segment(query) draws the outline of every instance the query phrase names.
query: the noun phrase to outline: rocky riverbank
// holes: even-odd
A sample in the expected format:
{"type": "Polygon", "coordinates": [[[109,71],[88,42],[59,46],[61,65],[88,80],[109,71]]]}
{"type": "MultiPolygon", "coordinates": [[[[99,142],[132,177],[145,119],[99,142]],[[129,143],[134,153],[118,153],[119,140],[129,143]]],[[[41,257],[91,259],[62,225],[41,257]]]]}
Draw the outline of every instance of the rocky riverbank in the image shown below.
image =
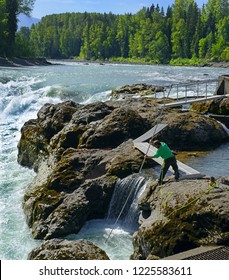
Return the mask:
{"type": "MultiPolygon", "coordinates": [[[[152,63],[148,62],[143,63],[143,62],[119,61],[117,61],[91,60],[76,59],[78,58],[74,59],[53,59],[49,60],[52,61],[54,63],[58,63],[59,61],[66,62],[84,63],[85,64],[92,63],[101,64],[99,65],[108,64],[124,64],[143,65],[152,65],[152,63]]],[[[229,62],[227,61],[220,61],[218,62],[214,61],[210,61],[202,65],[202,67],[211,67],[225,68],[229,68],[229,62]]],[[[189,66],[187,67],[194,66],[201,67],[200,65],[171,65],[174,66],[189,66]]],[[[154,64],[157,65],[159,64],[154,64]]]]}
{"type": "Polygon", "coordinates": [[[30,59],[22,58],[4,58],[0,57],[0,67],[14,67],[31,66],[44,66],[53,65],[44,58],[38,58],[34,59],[28,58],[30,59]]]}
{"type": "MultiPolygon", "coordinates": [[[[97,63],[101,65],[106,64],[118,63],[123,64],[144,64],[141,62],[137,63],[127,62],[122,62],[114,61],[116,62],[102,61],[93,61],[77,59],[51,59],[48,61],[44,58],[33,58],[35,59],[29,58],[6,58],[0,57],[0,67],[12,67],[33,66],[45,66],[58,64],[61,60],[63,62],[67,62],[86,63],[84,64],[93,63],[97,63]]],[[[225,61],[220,61],[222,62],[211,62],[207,63],[202,67],[212,67],[225,68],[229,68],[229,62],[225,61]]],[[[147,64],[151,65],[151,63],[144,63],[147,64]]],[[[192,65],[187,65],[190,66],[192,65]]]]}
{"type": "MultiPolygon", "coordinates": [[[[21,131],[21,138],[18,145],[18,162],[22,165],[35,170],[37,175],[27,189],[24,198],[23,205],[28,225],[31,229],[34,238],[48,240],[63,238],[68,234],[77,233],[87,220],[105,217],[112,195],[117,180],[138,172],[144,156],[137,150],[133,149],[133,140],[147,131],[158,121],[168,124],[166,128],[158,134],[158,138],[168,143],[173,150],[180,151],[196,151],[209,150],[229,141],[228,135],[223,127],[215,120],[198,112],[185,112],[175,109],[165,109],[159,121],[160,110],[157,104],[162,101],[150,98],[138,99],[128,98],[118,101],[99,102],[87,105],[81,105],[71,101],[67,101],[56,105],[46,104],[39,111],[36,118],[25,123],[21,131]]],[[[181,214],[177,209],[195,199],[203,193],[207,192],[208,184],[205,180],[182,180],[178,183],[172,183],[162,190],[168,194],[170,189],[172,193],[171,200],[167,195],[165,201],[159,196],[160,192],[155,188],[153,180],[147,188],[139,205],[142,210],[141,226],[134,237],[134,244],[135,250],[132,259],[148,259],[152,256],[162,257],[204,244],[228,244],[229,219],[228,196],[229,189],[227,184],[220,185],[221,193],[213,195],[212,190],[201,198],[198,206],[194,203],[181,214]],[[153,233],[155,228],[161,236],[161,241],[153,233]],[[190,228],[197,229],[202,222],[203,226],[198,233],[190,228]],[[160,213],[160,221],[154,217],[155,211],[160,213]],[[166,243],[160,252],[158,244],[166,243]],[[173,246],[166,239],[173,238],[173,246]],[[216,235],[221,231],[222,235],[217,240],[216,235]],[[178,237],[177,231],[181,232],[178,237]]],[[[143,168],[152,168],[156,165],[151,159],[147,159],[143,168]]],[[[228,104],[228,99],[222,98],[221,102],[228,104]]],[[[227,177],[224,182],[229,182],[227,177]]]]}

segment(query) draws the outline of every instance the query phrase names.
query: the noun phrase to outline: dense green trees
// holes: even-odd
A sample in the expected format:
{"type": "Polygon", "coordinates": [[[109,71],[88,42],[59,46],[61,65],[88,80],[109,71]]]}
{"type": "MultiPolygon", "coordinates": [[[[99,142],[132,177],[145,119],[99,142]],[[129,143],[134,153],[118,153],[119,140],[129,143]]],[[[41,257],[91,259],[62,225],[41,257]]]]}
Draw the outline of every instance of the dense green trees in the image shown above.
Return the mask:
{"type": "MultiPolygon", "coordinates": [[[[30,30],[24,28],[16,33],[17,55],[21,50],[21,55],[42,56],[49,58],[63,58],[78,57],[84,59],[125,59],[161,63],[167,63],[170,61],[177,61],[181,59],[190,59],[194,60],[207,59],[229,60],[229,4],[228,0],[208,0],[207,4],[199,8],[194,0],[175,0],[174,4],[168,8],[166,12],[158,5],[151,4],[151,7],[145,7],[135,14],[115,15],[111,13],[107,14],[91,13],[69,13],[46,16],[37,25],[33,25],[30,30]]],[[[15,20],[14,15],[23,10],[25,14],[30,11],[35,1],[25,0],[0,0],[0,36],[2,39],[0,42],[0,55],[2,55],[7,48],[12,54],[12,49],[5,46],[13,45],[15,33],[15,20]],[[11,2],[19,5],[14,7],[11,15],[9,7],[6,4],[11,2]],[[10,14],[12,17],[11,25],[9,30],[9,18],[10,14]]]]}
{"type": "Polygon", "coordinates": [[[165,15],[163,8],[153,5],[148,8],[143,8],[136,14],[115,15],[111,13],[107,14],[89,13],[70,13],[48,16],[44,17],[38,25],[32,27],[31,31],[30,40],[32,54],[42,56],[53,58],[60,58],[79,57],[85,59],[110,59],[112,58],[123,59],[121,58],[145,61],[150,61],[160,63],[166,63],[171,60],[182,59],[228,59],[229,41],[229,5],[228,0],[209,0],[207,4],[200,9],[197,5],[194,0],[175,0],[174,5],[168,8],[165,15]]]}
{"type": "Polygon", "coordinates": [[[7,31],[6,32],[7,24],[7,19],[6,21],[7,14],[6,9],[5,0],[0,0],[0,32],[0,53],[1,55],[4,51],[6,45],[7,31]]]}
{"type": "Polygon", "coordinates": [[[23,13],[27,15],[29,15],[32,10],[35,0],[0,0],[0,56],[10,56],[14,54],[16,49],[15,42],[15,37],[17,29],[17,16],[19,13],[23,13]]]}

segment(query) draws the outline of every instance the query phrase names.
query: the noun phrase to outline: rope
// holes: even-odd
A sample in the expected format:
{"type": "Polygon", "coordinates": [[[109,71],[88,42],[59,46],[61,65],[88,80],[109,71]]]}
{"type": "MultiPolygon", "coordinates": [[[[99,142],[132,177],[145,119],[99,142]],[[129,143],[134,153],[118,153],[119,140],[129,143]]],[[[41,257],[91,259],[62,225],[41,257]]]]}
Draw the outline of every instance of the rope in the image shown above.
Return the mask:
{"type": "Polygon", "coordinates": [[[216,187],[216,183],[215,182],[211,182],[210,185],[210,187],[199,196],[191,201],[180,207],[174,210],[167,216],[160,220],[166,219],[164,218],[169,218],[170,216],[178,211],[179,211],[185,208],[198,200],[206,194],[207,194],[213,189],[216,187]]]}

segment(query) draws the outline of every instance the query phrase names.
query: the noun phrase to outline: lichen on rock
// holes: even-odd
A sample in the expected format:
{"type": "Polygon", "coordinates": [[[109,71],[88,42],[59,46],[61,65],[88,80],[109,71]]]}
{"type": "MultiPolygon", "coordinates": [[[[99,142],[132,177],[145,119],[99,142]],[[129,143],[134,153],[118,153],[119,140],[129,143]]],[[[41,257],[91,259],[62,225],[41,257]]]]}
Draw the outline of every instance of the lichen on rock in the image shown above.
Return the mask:
{"type": "Polygon", "coordinates": [[[146,259],[151,255],[155,255],[161,258],[201,246],[210,245],[228,245],[229,239],[229,224],[228,219],[229,209],[228,205],[229,195],[229,188],[227,184],[222,183],[220,179],[217,180],[217,187],[213,189],[209,187],[209,181],[207,178],[196,180],[182,180],[176,183],[172,182],[159,187],[152,183],[148,185],[139,203],[139,207],[142,209],[141,226],[134,236],[134,252],[131,259],[146,259]]]}
{"type": "Polygon", "coordinates": [[[30,253],[28,257],[29,260],[109,260],[109,258],[104,250],[103,250],[91,242],[84,240],[78,240],[74,241],[58,239],[53,239],[44,242],[37,248],[33,249],[30,253]]]}

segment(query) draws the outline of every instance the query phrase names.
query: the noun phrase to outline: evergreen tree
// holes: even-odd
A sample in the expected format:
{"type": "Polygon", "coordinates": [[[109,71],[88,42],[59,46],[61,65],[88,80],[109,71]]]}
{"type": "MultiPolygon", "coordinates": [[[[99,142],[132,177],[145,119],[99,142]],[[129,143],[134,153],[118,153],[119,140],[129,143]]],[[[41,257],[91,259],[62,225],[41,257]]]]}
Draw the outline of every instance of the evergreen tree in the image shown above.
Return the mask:
{"type": "Polygon", "coordinates": [[[1,38],[0,49],[0,55],[3,55],[10,56],[14,55],[15,47],[15,36],[17,29],[17,16],[20,12],[24,13],[28,15],[32,10],[35,1],[33,0],[1,0],[0,3],[0,34],[1,38]]]}
{"type": "Polygon", "coordinates": [[[6,55],[9,56],[13,54],[15,41],[15,36],[17,29],[17,13],[19,8],[17,0],[6,0],[6,4],[7,16],[6,21],[7,19],[7,25],[6,30],[7,34],[6,41],[7,48],[5,50],[6,55]]]}
{"type": "Polygon", "coordinates": [[[198,9],[196,5],[193,0],[175,0],[173,15],[172,20],[172,35],[171,35],[173,55],[174,58],[191,58],[192,54],[191,53],[191,45],[196,28],[198,16],[198,9]]]}
{"type": "Polygon", "coordinates": [[[30,29],[27,27],[21,27],[21,28],[16,34],[16,41],[15,43],[17,47],[14,52],[15,56],[19,56],[28,57],[31,55],[30,42],[30,29]]]}
{"type": "MultiPolygon", "coordinates": [[[[127,59],[131,58],[162,63],[169,62],[171,58],[181,58],[185,59],[194,57],[212,59],[224,59],[228,57],[228,30],[229,4],[228,0],[209,0],[207,4],[202,6],[202,10],[198,8],[194,0],[175,0],[174,4],[168,8],[165,15],[163,9],[158,5],[151,4],[151,7],[145,7],[135,14],[115,15],[111,13],[107,14],[91,13],[67,13],[47,16],[43,18],[41,22],[32,26],[28,34],[25,29],[16,36],[17,50],[15,54],[19,55],[18,51],[21,47],[23,53],[25,53],[25,48],[21,39],[29,37],[29,47],[28,54],[38,56],[43,56],[51,58],[66,58],[78,56],[85,59],[105,59],[121,57],[127,59]]],[[[16,16],[19,12],[29,13],[33,6],[35,0],[0,0],[0,55],[13,55],[15,35],[15,29],[17,25],[16,16]]]]}
{"type": "Polygon", "coordinates": [[[24,15],[30,16],[34,6],[36,0],[17,0],[18,4],[18,6],[17,15],[21,13],[26,14],[24,15]]]}
{"type": "Polygon", "coordinates": [[[229,46],[229,16],[228,16],[219,21],[218,25],[217,23],[217,28],[216,43],[213,45],[212,50],[212,54],[213,58],[226,59],[229,46]]]}
{"type": "Polygon", "coordinates": [[[4,56],[6,55],[5,50],[6,52],[6,40],[8,33],[6,29],[7,25],[7,18],[6,1],[4,0],[0,0],[0,56],[4,56]]]}
{"type": "Polygon", "coordinates": [[[121,57],[127,58],[129,53],[129,24],[131,17],[131,15],[127,15],[123,16],[118,16],[117,22],[118,20],[117,27],[117,33],[116,38],[119,45],[119,52],[121,57]]]}

